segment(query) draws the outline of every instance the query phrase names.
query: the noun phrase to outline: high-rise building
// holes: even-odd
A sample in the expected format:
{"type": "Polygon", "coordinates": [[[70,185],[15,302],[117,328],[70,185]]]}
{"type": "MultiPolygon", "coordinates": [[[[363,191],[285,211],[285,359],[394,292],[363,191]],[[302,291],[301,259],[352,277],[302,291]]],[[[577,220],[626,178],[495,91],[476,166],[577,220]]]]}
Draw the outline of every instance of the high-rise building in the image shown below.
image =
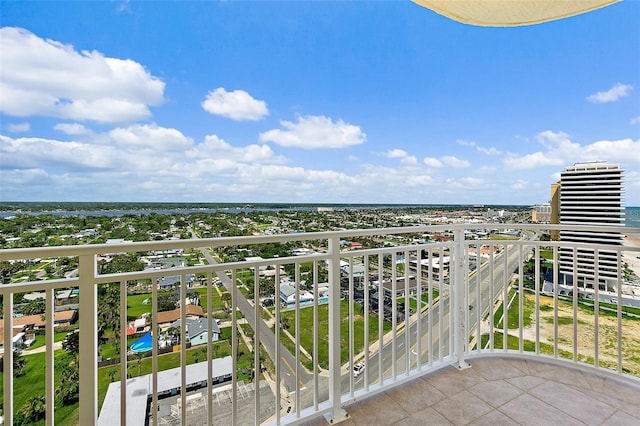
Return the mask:
{"type": "MultiPolygon", "coordinates": [[[[560,224],[572,224],[602,226],[624,226],[624,207],[623,203],[624,185],[624,171],[620,166],[603,162],[590,162],[588,163],[579,163],[567,168],[561,173],[560,196],[560,224]]],[[[611,251],[599,250],[589,249],[576,249],[565,247],[560,249],[559,269],[562,274],[573,276],[580,287],[593,287],[597,279],[602,289],[611,289],[615,287],[618,275],[617,254],[611,251]]],[[[617,232],[606,232],[561,230],[559,241],[622,245],[622,235],[617,232]]]]}
{"type": "MultiPolygon", "coordinates": [[[[559,181],[556,183],[551,185],[551,197],[550,202],[551,208],[550,223],[555,224],[560,224],[560,199],[559,195],[561,182],[559,181]]],[[[560,234],[558,230],[552,230],[550,233],[550,237],[552,241],[559,241],[560,237],[560,234]]]]}
{"type": "Polygon", "coordinates": [[[532,212],[532,222],[537,223],[549,223],[551,219],[551,205],[547,203],[548,204],[543,204],[534,206],[532,212]]]}

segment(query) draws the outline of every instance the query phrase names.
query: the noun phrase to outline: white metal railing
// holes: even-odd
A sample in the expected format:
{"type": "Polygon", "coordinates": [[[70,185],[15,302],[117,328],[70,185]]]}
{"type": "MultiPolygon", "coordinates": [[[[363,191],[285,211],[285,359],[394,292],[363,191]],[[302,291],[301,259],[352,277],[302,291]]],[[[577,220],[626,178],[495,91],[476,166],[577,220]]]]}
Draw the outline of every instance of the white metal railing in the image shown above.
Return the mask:
{"type": "MultiPolygon", "coordinates": [[[[466,368],[470,359],[480,356],[521,356],[589,368],[637,383],[640,369],[624,352],[625,333],[623,307],[635,301],[623,293],[623,250],[640,254],[640,248],[537,240],[538,233],[560,226],[519,224],[425,226],[283,235],[0,250],[0,260],[12,261],[39,258],[78,257],[78,277],[0,285],[3,302],[4,348],[11,348],[14,317],[13,294],[44,290],[46,295],[46,370],[44,388],[47,424],[53,424],[55,393],[54,327],[55,291],[62,289],[79,289],[79,424],[133,424],[150,419],[150,425],[178,420],[183,424],[199,422],[298,424],[323,414],[332,424],[348,417],[343,406],[449,365],[466,368]],[[213,330],[213,299],[218,290],[230,293],[230,378],[221,385],[215,382],[227,373],[225,364],[215,361],[218,344],[207,338],[205,363],[197,365],[205,380],[192,383],[192,350],[187,350],[185,326],[180,327],[176,386],[167,392],[166,368],[159,368],[164,356],[159,349],[159,278],[177,275],[181,325],[187,322],[188,279],[191,274],[201,275],[208,330],[213,330]],[[150,324],[155,340],[149,353],[151,373],[128,378],[129,367],[137,364],[127,356],[127,295],[131,284],[150,280],[150,324]],[[97,256],[109,253],[203,248],[209,264],[159,270],[98,274],[97,256]],[[119,292],[116,309],[119,316],[119,377],[107,402],[97,390],[105,377],[99,378],[99,303],[107,286],[119,292]],[[569,285],[562,284],[558,275],[559,249],[594,250],[594,280],[598,283],[598,252],[604,250],[617,254],[618,273],[614,293],[574,281],[569,285]],[[208,250],[286,242],[304,243],[314,248],[314,254],[246,261],[216,261],[208,250]],[[342,239],[367,238],[380,242],[391,236],[446,232],[454,233],[451,241],[341,251],[342,239]],[[303,279],[315,295],[311,305],[304,306],[296,290],[291,309],[277,302],[281,291],[284,266],[299,290],[303,279]],[[269,311],[260,304],[260,268],[273,266],[275,305],[269,311]],[[515,229],[522,233],[519,240],[465,240],[465,230],[496,230],[515,229]],[[608,308],[615,312],[615,355],[601,353],[602,323],[608,308]],[[581,305],[593,311],[590,322],[594,343],[589,354],[580,344],[581,305]],[[551,283],[543,283],[541,250],[547,250],[554,271],[551,283]],[[552,336],[544,335],[542,315],[551,309],[552,336]],[[327,302],[318,301],[321,279],[326,277],[329,293],[327,302]],[[523,265],[531,257],[535,265],[525,284],[523,265]],[[571,340],[568,351],[558,336],[569,328],[571,340]],[[143,388],[149,391],[149,401],[135,397],[143,388]],[[256,371],[250,384],[241,369],[256,371]],[[238,284],[253,282],[253,294],[238,284]],[[164,393],[178,395],[174,403],[168,403],[164,393]],[[377,281],[378,289],[374,294],[370,286],[377,281]],[[219,405],[225,396],[232,404],[219,405]],[[365,365],[355,375],[354,365],[365,365]],[[252,350],[252,358],[240,354],[252,350]],[[567,308],[570,316],[559,313],[567,308]]],[[[19,407],[14,407],[13,351],[4,350],[4,423],[11,424],[19,407]]],[[[563,230],[603,231],[603,227],[562,226],[563,230]]],[[[607,231],[640,233],[640,229],[605,227],[607,231]]]]}

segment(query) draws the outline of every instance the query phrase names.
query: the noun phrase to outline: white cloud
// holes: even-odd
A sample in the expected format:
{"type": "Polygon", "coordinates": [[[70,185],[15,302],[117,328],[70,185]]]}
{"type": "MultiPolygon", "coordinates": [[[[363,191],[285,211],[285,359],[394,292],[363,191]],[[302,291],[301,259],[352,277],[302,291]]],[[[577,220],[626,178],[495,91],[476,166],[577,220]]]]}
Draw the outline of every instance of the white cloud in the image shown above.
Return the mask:
{"type": "Polygon", "coordinates": [[[218,88],[209,92],[201,105],[208,112],[214,115],[218,115],[240,121],[258,121],[268,115],[268,110],[265,101],[254,99],[248,92],[241,90],[236,90],[229,92],[222,88],[218,88]]]}
{"type": "Polygon", "coordinates": [[[385,157],[390,158],[402,158],[408,156],[407,152],[401,149],[392,149],[383,154],[385,157]]]}
{"type": "Polygon", "coordinates": [[[479,146],[475,141],[468,141],[460,139],[459,139],[455,141],[458,144],[464,146],[474,147],[476,150],[487,155],[496,156],[496,155],[500,155],[503,153],[494,147],[491,147],[487,148],[479,146]]]}
{"type": "Polygon", "coordinates": [[[423,163],[429,167],[434,168],[440,168],[444,166],[442,162],[436,158],[428,157],[423,158],[423,163]]]}
{"type": "Polygon", "coordinates": [[[416,157],[412,155],[407,155],[409,156],[404,157],[401,159],[401,163],[408,166],[413,166],[418,165],[418,161],[416,157]]]}
{"type": "Polygon", "coordinates": [[[461,160],[454,156],[443,156],[442,158],[441,156],[441,161],[445,164],[451,167],[460,169],[461,168],[466,168],[470,166],[470,162],[466,160],[461,160]]]}
{"type": "Polygon", "coordinates": [[[417,165],[418,162],[415,156],[409,154],[405,151],[401,149],[393,149],[381,154],[385,157],[393,159],[399,159],[402,164],[410,166],[417,165]]]}
{"type": "Polygon", "coordinates": [[[593,103],[604,103],[613,102],[623,97],[628,96],[630,92],[633,88],[633,86],[625,84],[617,83],[610,89],[606,91],[598,92],[588,96],[587,100],[593,103]]]}
{"type": "Polygon", "coordinates": [[[75,142],[63,142],[49,139],[37,138],[23,138],[13,139],[0,134],[0,150],[3,168],[11,168],[26,169],[33,168],[52,169],[61,169],[65,171],[76,169],[112,168],[118,166],[118,154],[113,148],[105,146],[93,146],[85,143],[75,142]]]}
{"type": "Polygon", "coordinates": [[[133,125],[126,128],[117,128],[110,131],[109,136],[116,144],[127,149],[149,149],[160,153],[174,151],[182,152],[192,147],[193,141],[184,135],[178,130],[171,128],[166,128],[153,125],[133,125]]]}
{"type": "Polygon", "coordinates": [[[528,183],[526,180],[518,179],[513,183],[512,183],[510,187],[515,190],[519,190],[526,189],[528,185],[528,183]]]}
{"type": "Polygon", "coordinates": [[[640,116],[638,116],[636,117],[631,119],[630,122],[632,124],[640,124],[640,116]]]}
{"type": "Polygon", "coordinates": [[[203,158],[222,158],[233,161],[237,161],[253,163],[282,163],[285,161],[284,157],[276,156],[272,150],[268,145],[263,145],[253,144],[243,147],[235,147],[215,135],[207,135],[204,142],[195,146],[191,149],[185,152],[186,156],[195,160],[203,158]]]}
{"type": "Polygon", "coordinates": [[[538,142],[546,149],[542,151],[538,151],[530,154],[522,155],[511,153],[502,161],[507,169],[514,170],[530,169],[539,167],[552,166],[559,167],[585,161],[605,161],[636,166],[640,165],[640,140],[625,139],[613,141],[598,141],[584,146],[572,141],[566,133],[560,132],[545,131],[537,135],[538,142]]]}
{"type": "Polygon", "coordinates": [[[11,123],[7,124],[7,130],[10,132],[19,133],[26,132],[30,131],[31,128],[30,123],[26,122],[21,122],[23,123],[11,123]]]}
{"type": "Polygon", "coordinates": [[[0,69],[0,90],[3,95],[0,101],[0,111],[12,116],[45,116],[76,120],[90,120],[106,123],[126,122],[149,118],[151,114],[149,107],[159,105],[164,102],[164,83],[152,75],[140,64],[132,60],[106,57],[96,51],[77,51],[71,46],[53,40],[43,39],[22,28],[5,27],[0,29],[0,47],[3,57],[0,69]]]}
{"type": "Polygon", "coordinates": [[[349,124],[340,119],[335,122],[330,118],[323,116],[302,116],[298,118],[297,123],[286,121],[280,121],[285,130],[277,129],[273,129],[260,134],[259,139],[263,142],[273,142],[282,146],[289,147],[296,147],[308,149],[335,148],[343,148],[364,143],[366,139],[366,134],[362,132],[359,126],[349,124]]]}
{"type": "Polygon", "coordinates": [[[83,125],[78,123],[59,123],[54,126],[54,130],[55,129],[70,135],[80,135],[90,133],[90,130],[83,125]]]}
{"type": "Polygon", "coordinates": [[[478,174],[489,175],[495,174],[495,173],[497,170],[497,168],[492,166],[481,166],[476,170],[478,174]]]}

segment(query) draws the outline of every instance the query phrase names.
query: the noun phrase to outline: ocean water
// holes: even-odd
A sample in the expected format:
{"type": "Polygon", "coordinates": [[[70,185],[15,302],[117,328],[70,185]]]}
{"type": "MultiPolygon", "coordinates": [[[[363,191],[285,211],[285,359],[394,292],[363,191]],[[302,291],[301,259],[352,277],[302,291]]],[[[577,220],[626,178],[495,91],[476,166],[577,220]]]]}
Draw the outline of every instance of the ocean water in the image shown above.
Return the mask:
{"type": "MultiPolygon", "coordinates": [[[[625,207],[625,226],[628,227],[640,228],[640,207],[625,207]]],[[[634,235],[640,237],[640,233],[634,233],[634,235]]]]}

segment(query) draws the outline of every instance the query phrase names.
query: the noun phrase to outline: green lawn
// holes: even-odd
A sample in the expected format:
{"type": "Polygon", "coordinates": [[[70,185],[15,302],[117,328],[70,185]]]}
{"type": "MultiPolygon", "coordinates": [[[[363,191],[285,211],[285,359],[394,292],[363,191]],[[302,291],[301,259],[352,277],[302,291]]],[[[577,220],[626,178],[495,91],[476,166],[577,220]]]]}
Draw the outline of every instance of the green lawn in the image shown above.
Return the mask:
{"type": "MultiPolygon", "coordinates": [[[[28,348],[28,350],[32,350],[45,345],[46,341],[45,342],[46,336],[43,334],[36,334],[35,338],[35,342],[28,348]]],[[[55,332],[54,335],[54,342],[56,342],[61,341],[65,339],[68,332],[66,331],[62,331],[64,332],[55,332]]]]}
{"type": "Polygon", "coordinates": [[[132,321],[139,317],[145,313],[151,313],[151,309],[152,307],[151,303],[145,304],[142,302],[147,299],[151,301],[151,293],[147,293],[143,294],[127,295],[127,320],[132,321]]]}
{"type": "MultiPolygon", "coordinates": [[[[318,305],[318,363],[323,369],[328,369],[328,304],[318,305]]],[[[300,309],[300,328],[301,332],[300,343],[308,353],[312,355],[313,345],[313,308],[311,306],[300,309]]],[[[354,315],[354,350],[357,355],[364,347],[364,319],[361,305],[354,303],[353,307],[354,315]]],[[[349,322],[344,319],[341,323],[341,363],[347,362],[349,358],[349,322]]],[[[378,340],[378,317],[371,315],[369,322],[369,340],[370,344],[378,340]]],[[[295,337],[295,311],[282,312],[282,318],[288,318],[289,324],[289,332],[295,337]]],[[[281,341],[291,352],[295,354],[295,344],[282,332],[281,341]]],[[[341,299],[341,318],[348,318],[349,302],[341,299]]],[[[383,327],[385,333],[391,330],[391,324],[385,321],[383,327]]],[[[311,369],[311,364],[306,357],[301,357],[307,368],[311,369]]]]}
{"type": "MultiPolygon", "coordinates": [[[[23,356],[27,362],[24,370],[25,374],[23,376],[14,378],[14,390],[13,394],[15,413],[20,410],[27,400],[33,396],[45,394],[45,375],[46,371],[45,364],[45,353],[43,353],[23,356]]],[[[73,423],[67,423],[72,419],[77,419],[78,403],[68,406],[62,407],[56,401],[55,420],[55,424],[77,424],[77,420],[73,423]]],[[[56,351],[54,356],[55,368],[55,382],[59,382],[61,367],[59,366],[61,358],[67,354],[63,351],[56,351]]],[[[4,401],[4,386],[0,387],[0,401],[4,401]]],[[[45,421],[43,420],[33,424],[40,425],[44,425],[45,421]]],[[[0,380],[4,380],[4,374],[0,372],[0,380]]]]}
{"type": "MultiPolygon", "coordinates": [[[[151,293],[142,293],[144,294],[127,295],[127,317],[129,321],[132,321],[145,313],[151,313],[152,303],[144,304],[143,302],[148,299],[150,301],[152,296],[151,293]]],[[[212,289],[212,310],[214,311],[224,310],[224,305],[216,289],[212,289]]],[[[204,312],[207,312],[207,302],[208,300],[206,287],[201,287],[192,289],[188,291],[196,291],[200,296],[200,303],[203,308],[204,312]]],[[[223,293],[227,291],[224,289],[223,293]]]]}
{"type": "MultiPolygon", "coordinates": [[[[409,306],[412,308],[414,313],[417,312],[417,298],[413,294],[409,299],[409,306]]],[[[427,306],[429,300],[429,296],[426,292],[421,295],[422,304],[422,308],[425,309],[427,306]]],[[[432,292],[433,292],[433,304],[437,298],[439,293],[435,288],[432,292]]],[[[400,302],[404,302],[406,298],[400,298],[396,301],[400,302]]],[[[422,289],[425,290],[427,289],[422,289]]]]}
{"type": "MultiPolygon", "coordinates": [[[[533,319],[533,315],[535,308],[535,301],[527,292],[523,292],[523,306],[522,310],[523,314],[523,327],[526,327],[530,325],[533,319]]],[[[511,304],[507,313],[508,321],[508,329],[519,329],[519,296],[516,294],[511,304]]],[[[503,324],[501,320],[503,309],[502,303],[494,313],[494,321],[495,327],[499,329],[503,328],[503,324]]],[[[510,290],[508,297],[510,301],[515,292],[514,290],[510,290]]]]}

